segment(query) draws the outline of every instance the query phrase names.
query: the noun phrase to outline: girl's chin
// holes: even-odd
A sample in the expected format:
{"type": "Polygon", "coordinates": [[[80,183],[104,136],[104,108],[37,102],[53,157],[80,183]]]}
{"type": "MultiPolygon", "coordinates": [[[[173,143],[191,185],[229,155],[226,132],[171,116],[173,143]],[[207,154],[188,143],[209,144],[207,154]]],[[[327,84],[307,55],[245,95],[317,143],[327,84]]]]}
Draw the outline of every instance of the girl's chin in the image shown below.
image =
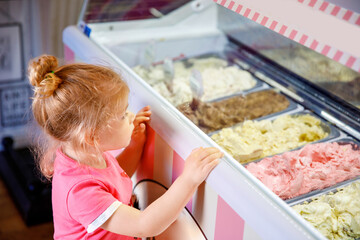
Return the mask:
{"type": "Polygon", "coordinates": [[[122,147],[124,148],[129,146],[131,142],[131,137],[125,146],[122,147]]]}
{"type": "Polygon", "coordinates": [[[122,144],[120,147],[120,145],[116,147],[110,148],[112,149],[108,149],[105,151],[111,151],[120,150],[129,146],[131,141],[130,139],[126,144],[122,144]]]}
{"type": "Polygon", "coordinates": [[[129,141],[125,147],[124,145],[124,148],[129,146],[131,141],[129,141]]]}

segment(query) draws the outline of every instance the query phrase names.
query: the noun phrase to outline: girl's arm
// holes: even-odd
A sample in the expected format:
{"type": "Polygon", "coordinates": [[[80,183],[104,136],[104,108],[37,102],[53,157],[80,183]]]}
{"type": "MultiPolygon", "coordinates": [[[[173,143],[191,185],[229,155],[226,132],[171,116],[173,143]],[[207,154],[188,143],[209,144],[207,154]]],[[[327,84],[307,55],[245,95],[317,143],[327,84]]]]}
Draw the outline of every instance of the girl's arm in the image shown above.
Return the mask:
{"type": "Polygon", "coordinates": [[[204,180],[213,168],[218,164],[219,160],[223,155],[217,148],[199,148],[194,150],[186,160],[183,173],[179,176],[169,189],[159,198],[142,211],[135,209],[124,204],[119,207],[115,212],[100,228],[119,234],[138,237],[149,237],[158,235],[162,232],[174,222],[182,210],[191,198],[196,189],[204,180]]]}
{"type": "Polygon", "coordinates": [[[119,164],[127,174],[131,177],[136,170],[141,158],[143,152],[143,148],[146,140],[146,124],[150,119],[151,113],[150,106],[146,106],[139,111],[136,115],[133,123],[134,125],[134,129],[132,135],[130,144],[115,158],[118,160],[119,164]]]}

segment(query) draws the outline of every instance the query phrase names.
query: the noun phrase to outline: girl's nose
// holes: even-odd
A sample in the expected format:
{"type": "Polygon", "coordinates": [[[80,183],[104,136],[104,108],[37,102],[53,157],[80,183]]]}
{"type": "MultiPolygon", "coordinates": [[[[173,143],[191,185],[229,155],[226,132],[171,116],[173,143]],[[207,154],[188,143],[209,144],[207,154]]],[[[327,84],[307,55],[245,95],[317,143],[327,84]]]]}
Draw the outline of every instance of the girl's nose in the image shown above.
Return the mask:
{"type": "Polygon", "coordinates": [[[133,112],[129,111],[129,116],[130,114],[129,119],[130,123],[134,123],[133,122],[135,118],[135,114],[133,112]]]}

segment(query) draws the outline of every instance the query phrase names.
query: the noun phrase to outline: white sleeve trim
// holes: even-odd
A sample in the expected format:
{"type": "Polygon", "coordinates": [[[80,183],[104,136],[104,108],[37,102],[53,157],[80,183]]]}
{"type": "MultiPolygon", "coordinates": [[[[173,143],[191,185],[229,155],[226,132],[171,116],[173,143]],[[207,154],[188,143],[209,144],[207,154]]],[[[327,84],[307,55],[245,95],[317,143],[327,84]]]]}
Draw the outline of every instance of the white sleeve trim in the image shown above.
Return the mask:
{"type": "Polygon", "coordinates": [[[87,232],[90,233],[94,231],[107,221],[118,208],[122,203],[119,201],[115,201],[99,216],[91,223],[89,224],[87,228],[87,232]]]}

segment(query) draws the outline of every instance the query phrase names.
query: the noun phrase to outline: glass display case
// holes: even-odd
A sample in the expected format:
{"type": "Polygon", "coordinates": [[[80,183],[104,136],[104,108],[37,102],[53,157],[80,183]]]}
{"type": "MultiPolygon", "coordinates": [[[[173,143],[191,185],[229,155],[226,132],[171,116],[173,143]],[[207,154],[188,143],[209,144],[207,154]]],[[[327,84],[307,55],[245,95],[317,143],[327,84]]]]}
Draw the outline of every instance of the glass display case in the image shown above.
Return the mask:
{"type": "Polygon", "coordinates": [[[200,146],[213,146],[223,149],[225,156],[200,187],[187,205],[187,209],[207,239],[325,239],[328,233],[317,229],[293,209],[294,203],[320,195],[358,180],[360,173],[359,131],[360,127],[360,74],[352,69],[273,31],[214,2],[205,0],[189,1],[96,1],[85,1],[78,26],[69,26],[63,33],[66,60],[110,65],[125,78],[130,88],[130,110],[135,111],[146,105],[151,105],[153,113],[142,163],[133,179],[134,183],[150,180],[167,188],[178,177],[191,150],[200,146]],[[346,151],[352,154],[333,157],[342,161],[328,160],[327,153],[335,155],[346,151]],[[340,165],[347,166],[346,170],[335,167],[340,165]],[[306,160],[295,156],[305,156],[306,160]]]}
{"type": "Polygon", "coordinates": [[[286,76],[283,80],[289,89],[289,86],[293,92],[305,98],[312,98],[302,104],[308,104],[308,107],[318,111],[319,115],[323,109],[329,111],[347,124],[359,130],[359,99],[360,90],[359,81],[360,73],[307,47],[300,44],[240,15],[225,8],[221,8],[218,10],[224,13],[219,15],[219,25],[236,44],[242,55],[244,60],[251,63],[244,67],[255,74],[257,72],[273,72],[276,78],[286,72],[286,76]],[[313,101],[320,103],[314,105],[324,105],[321,110],[315,106],[310,106],[313,101]],[[258,70],[250,69],[248,69],[257,66],[258,70]]]}

